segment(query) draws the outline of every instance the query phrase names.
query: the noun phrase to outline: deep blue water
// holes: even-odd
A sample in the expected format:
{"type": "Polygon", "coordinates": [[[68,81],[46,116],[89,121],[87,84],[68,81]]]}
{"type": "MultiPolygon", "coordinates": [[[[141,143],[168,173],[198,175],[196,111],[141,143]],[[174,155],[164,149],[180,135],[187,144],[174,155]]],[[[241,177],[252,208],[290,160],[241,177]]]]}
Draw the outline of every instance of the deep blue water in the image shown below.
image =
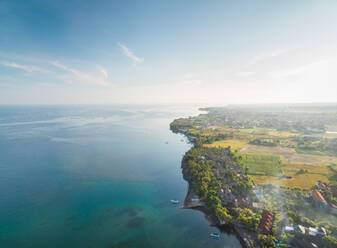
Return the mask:
{"type": "Polygon", "coordinates": [[[181,209],[170,204],[170,199],[175,198],[183,200],[186,193],[187,186],[182,177],[180,166],[182,156],[190,147],[183,136],[171,133],[168,124],[175,118],[197,114],[197,106],[112,106],[0,106],[0,248],[18,247],[22,248],[35,247],[63,248],[86,247],[98,248],[121,247],[135,248],[166,247],[241,247],[234,236],[223,233],[220,240],[209,239],[208,234],[217,230],[209,225],[203,214],[197,211],[181,209]]]}

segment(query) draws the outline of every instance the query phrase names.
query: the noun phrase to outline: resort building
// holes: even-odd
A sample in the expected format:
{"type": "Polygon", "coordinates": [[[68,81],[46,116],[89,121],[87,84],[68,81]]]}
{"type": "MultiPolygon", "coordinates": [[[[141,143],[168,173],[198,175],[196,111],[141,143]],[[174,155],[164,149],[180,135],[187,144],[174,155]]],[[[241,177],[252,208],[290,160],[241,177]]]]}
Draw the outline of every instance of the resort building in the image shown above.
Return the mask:
{"type": "Polygon", "coordinates": [[[316,190],[313,190],[312,192],[312,196],[315,204],[317,206],[315,207],[323,208],[327,207],[327,203],[326,201],[320,192],[316,190]]]}
{"type": "Polygon", "coordinates": [[[269,232],[271,228],[271,224],[273,216],[273,213],[269,211],[265,210],[264,210],[262,214],[262,217],[259,224],[258,229],[263,232],[269,232]]]}
{"type": "Polygon", "coordinates": [[[301,225],[297,225],[296,231],[300,234],[305,235],[306,231],[305,227],[301,225]]]}
{"type": "Polygon", "coordinates": [[[325,228],[321,227],[315,227],[317,228],[309,227],[308,230],[308,234],[311,236],[317,237],[321,237],[326,235],[326,231],[325,228]]]}
{"type": "Polygon", "coordinates": [[[253,202],[252,204],[253,208],[263,209],[264,207],[264,203],[262,202],[253,202]]]}

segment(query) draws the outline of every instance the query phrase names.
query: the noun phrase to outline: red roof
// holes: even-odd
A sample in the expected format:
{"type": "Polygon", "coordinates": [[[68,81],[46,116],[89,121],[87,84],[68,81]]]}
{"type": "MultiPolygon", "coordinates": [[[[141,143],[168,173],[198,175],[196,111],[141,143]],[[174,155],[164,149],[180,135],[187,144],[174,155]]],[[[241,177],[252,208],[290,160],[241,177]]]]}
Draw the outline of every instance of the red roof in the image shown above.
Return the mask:
{"type": "Polygon", "coordinates": [[[315,190],[313,190],[312,193],[312,195],[315,201],[318,202],[322,203],[326,203],[325,199],[324,198],[319,191],[315,190]]]}
{"type": "Polygon", "coordinates": [[[259,224],[258,228],[264,231],[269,231],[270,229],[270,223],[272,219],[273,215],[270,211],[264,210],[262,214],[262,217],[259,224]]]}

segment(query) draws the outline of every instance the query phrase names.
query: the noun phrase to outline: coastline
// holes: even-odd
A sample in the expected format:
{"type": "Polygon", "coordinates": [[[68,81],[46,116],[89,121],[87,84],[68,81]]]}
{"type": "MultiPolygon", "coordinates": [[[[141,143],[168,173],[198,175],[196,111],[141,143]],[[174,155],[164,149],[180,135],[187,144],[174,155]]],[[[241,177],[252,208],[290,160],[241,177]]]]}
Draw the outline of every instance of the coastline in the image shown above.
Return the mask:
{"type": "Polygon", "coordinates": [[[200,211],[204,213],[205,217],[211,224],[211,226],[217,226],[219,225],[217,217],[203,204],[199,203],[199,204],[194,203],[192,200],[192,199],[195,195],[192,188],[191,189],[191,184],[188,180],[188,190],[186,196],[184,200],[184,203],[182,207],[184,209],[189,209],[196,210],[200,211]]]}
{"type": "Polygon", "coordinates": [[[315,136],[318,130],[326,130],[318,127],[324,125],[330,116],[328,110],[322,109],[321,117],[317,117],[311,108],[290,109],[282,107],[273,109],[256,107],[251,109],[236,107],[216,107],[205,109],[208,113],[176,119],[170,124],[171,131],[185,135],[191,146],[182,159],[181,166],[184,179],[189,183],[183,207],[198,210],[204,213],[204,217],[213,225],[222,230],[226,229],[235,234],[243,247],[274,247],[282,245],[288,245],[301,246],[294,241],[300,238],[306,246],[312,244],[316,247],[337,247],[337,242],[334,216],[332,211],[321,211],[321,204],[336,209],[336,199],[333,195],[336,189],[336,163],[332,163],[336,156],[336,140],[315,136]],[[327,169],[320,171],[322,178],[312,178],[311,174],[316,174],[316,165],[327,169]],[[307,117],[313,118],[313,122],[307,126],[307,117]],[[314,197],[313,192],[318,192],[322,197],[314,197]],[[330,163],[323,163],[328,156],[330,163]],[[292,183],[286,182],[291,177],[292,183]],[[303,165],[297,166],[299,160],[303,165]],[[318,212],[321,216],[313,214],[318,212]],[[313,154],[317,160],[313,160],[313,154]]]}
{"type": "MultiPolygon", "coordinates": [[[[191,185],[192,183],[184,168],[184,162],[185,164],[184,158],[183,158],[181,166],[184,180],[188,182],[188,187],[187,191],[182,208],[184,209],[188,209],[195,210],[202,212],[207,220],[209,221],[211,226],[217,227],[221,232],[225,232],[229,234],[235,235],[238,240],[243,248],[247,248],[251,247],[250,245],[246,243],[246,236],[247,236],[243,230],[238,226],[234,224],[231,224],[221,223],[215,213],[208,208],[207,207],[203,202],[199,201],[197,202],[199,203],[194,202],[193,199],[196,195],[193,190],[191,185]]],[[[258,247],[260,246],[255,246],[258,247]]]]}

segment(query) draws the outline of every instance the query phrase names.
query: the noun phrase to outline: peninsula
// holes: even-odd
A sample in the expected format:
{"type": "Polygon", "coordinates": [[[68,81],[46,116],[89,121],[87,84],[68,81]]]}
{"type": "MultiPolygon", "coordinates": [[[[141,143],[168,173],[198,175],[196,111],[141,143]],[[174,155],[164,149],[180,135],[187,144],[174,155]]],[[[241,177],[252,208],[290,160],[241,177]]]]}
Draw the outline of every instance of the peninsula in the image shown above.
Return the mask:
{"type": "Polygon", "coordinates": [[[337,247],[337,105],[283,105],[261,106],[232,106],[220,108],[208,108],[200,109],[206,112],[194,117],[176,119],[170,125],[172,132],[185,134],[193,146],[185,155],[182,161],[182,170],[184,178],[190,184],[183,207],[202,210],[212,224],[235,233],[244,247],[337,247]]]}

